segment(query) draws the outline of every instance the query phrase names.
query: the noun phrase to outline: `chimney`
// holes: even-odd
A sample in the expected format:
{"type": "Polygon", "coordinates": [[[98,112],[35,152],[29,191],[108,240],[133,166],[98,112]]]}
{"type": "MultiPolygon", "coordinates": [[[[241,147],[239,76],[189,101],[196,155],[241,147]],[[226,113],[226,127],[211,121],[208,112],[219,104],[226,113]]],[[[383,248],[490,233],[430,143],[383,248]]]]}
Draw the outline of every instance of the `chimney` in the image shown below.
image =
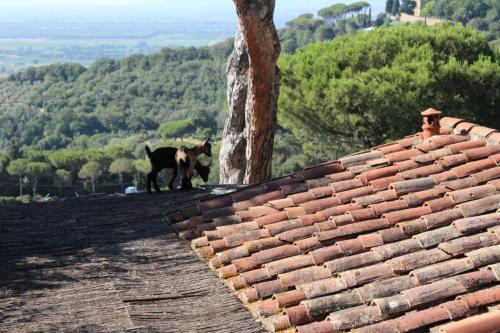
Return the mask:
{"type": "Polygon", "coordinates": [[[439,135],[440,131],[440,117],[442,112],[432,108],[430,108],[420,114],[423,116],[423,127],[422,125],[423,133],[423,139],[425,140],[435,135],[439,135]]]}

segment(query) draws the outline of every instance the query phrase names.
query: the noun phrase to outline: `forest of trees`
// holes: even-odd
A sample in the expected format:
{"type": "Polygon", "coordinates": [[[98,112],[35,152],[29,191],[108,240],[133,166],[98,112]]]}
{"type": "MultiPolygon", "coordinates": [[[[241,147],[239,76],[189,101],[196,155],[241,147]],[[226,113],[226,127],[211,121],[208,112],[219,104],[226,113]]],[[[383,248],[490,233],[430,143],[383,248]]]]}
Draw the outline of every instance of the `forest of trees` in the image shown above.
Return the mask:
{"type": "Polygon", "coordinates": [[[464,24],[486,32],[488,41],[498,40],[500,37],[500,2],[497,0],[432,0],[427,2],[423,10],[423,15],[437,17],[447,19],[455,22],[464,24]]]}
{"type": "MultiPolygon", "coordinates": [[[[204,129],[216,129],[224,121],[219,116],[224,107],[225,91],[225,61],[231,49],[230,41],[208,48],[164,49],[150,56],[136,55],[120,60],[105,59],[97,61],[87,69],[77,64],[54,65],[29,68],[9,77],[6,81],[0,83],[0,124],[0,147],[5,147],[7,138],[15,137],[20,145],[35,146],[41,149],[58,149],[76,145],[80,138],[108,134],[133,133],[156,130],[163,124],[171,121],[192,118],[194,123],[189,129],[193,135],[209,136],[214,134],[214,130],[208,132],[204,129]]],[[[91,139],[88,145],[93,146],[91,139]]]]}
{"type": "Polygon", "coordinates": [[[421,122],[419,112],[431,106],[453,115],[500,129],[499,105],[500,77],[500,65],[498,57],[488,44],[483,33],[476,30],[458,25],[445,24],[434,27],[420,25],[405,25],[359,33],[354,36],[343,36],[332,41],[312,45],[290,56],[284,56],[279,63],[282,74],[281,93],[279,103],[279,123],[290,130],[303,145],[303,154],[310,156],[316,162],[320,157],[332,159],[342,154],[369,147],[418,131],[421,122]]]}
{"type": "Polygon", "coordinates": [[[364,1],[359,1],[348,5],[341,3],[337,3],[325,8],[319,10],[316,16],[310,13],[301,15],[287,23],[285,28],[281,29],[279,33],[283,53],[292,53],[314,42],[319,42],[332,39],[336,36],[354,32],[360,29],[367,28],[372,25],[372,20],[371,7],[369,3],[364,1]]]}
{"type": "MultiPolygon", "coordinates": [[[[226,60],[232,49],[232,39],[216,45],[199,48],[165,49],[149,56],[136,55],[120,60],[103,59],[86,68],[77,64],[52,65],[29,68],[0,82],[0,195],[12,196],[36,192],[57,196],[96,192],[121,191],[120,183],[142,185],[150,164],[144,157],[144,144],[163,146],[193,145],[206,137],[220,138],[226,114],[226,60]]],[[[488,37],[475,29],[449,24],[433,27],[417,25],[378,28],[369,32],[347,33],[373,24],[369,7],[363,1],[349,6],[338,4],[320,10],[317,16],[310,14],[301,15],[287,24],[279,33],[285,51],[278,64],[281,70],[281,94],[279,102],[279,128],[275,139],[273,174],[279,176],[311,164],[330,159],[418,131],[418,112],[432,105],[454,115],[500,128],[497,105],[500,88],[500,72],[498,56],[488,43],[488,37]]],[[[209,182],[218,182],[218,161],[215,157],[209,182]]],[[[216,144],[214,156],[219,152],[216,144]]]]}
{"type": "MultiPolygon", "coordinates": [[[[110,141],[108,145],[92,149],[79,149],[41,150],[30,148],[19,149],[13,140],[6,149],[0,153],[0,201],[17,196],[19,200],[28,201],[32,198],[40,198],[40,193],[56,196],[72,196],[76,193],[80,195],[91,193],[123,192],[125,186],[134,186],[141,189],[145,188],[146,175],[150,172],[150,162],[144,155],[144,146],[146,142],[153,148],[164,146],[195,145],[192,143],[177,141],[161,140],[151,143],[147,141],[146,135],[137,134],[124,139],[115,139],[110,141]]],[[[217,159],[210,160],[206,157],[199,157],[203,164],[207,165],[211,162],[214,169],[219,168],[217,159]]],[[[159,182],[166,185],[170,175],[165,173],[160,176],[159,182]]],[[[216,183],[219,175],[212,171],[208,182],[216,183]]],[[[213,153],[217,154],[221,147],[217,143],[213,147],[213,153]]],[[[195,179],[194,184],[201,184],[201,180],[195,179]]]]}
{"type": "MultiPolygon", "coordinates": [[[[449,20],[456,23],[461,23],[485,32],[488,41],[492,41],[495,46],[500,46],[500,2],[496,0],[431,0],[426,2],[420,16],[433,17],[449,20]]],[[[385,13],[379,15],[376,21],[376,25],[380,25],[389,20],[388,16],[396,16],[402,13],[413,15],[417,3],[413,0],[386,0],[385,13]]]]}

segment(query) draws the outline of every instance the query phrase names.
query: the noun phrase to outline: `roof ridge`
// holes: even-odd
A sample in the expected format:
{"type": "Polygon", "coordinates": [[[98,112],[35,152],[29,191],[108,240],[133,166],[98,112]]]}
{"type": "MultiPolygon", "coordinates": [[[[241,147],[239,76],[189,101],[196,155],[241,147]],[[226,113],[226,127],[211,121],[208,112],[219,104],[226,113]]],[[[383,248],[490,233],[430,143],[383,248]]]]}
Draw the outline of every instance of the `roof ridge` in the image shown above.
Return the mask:
{"type": "Polygon", "coordinates": [[[484,140],[490,142],[494,144],[500,144],[500,132],[498,129],[494,129],[473,123],[460,118],[449,117],[445,117],[440,119],[440,125],[445,128],[449,128],[453,130],[453,133],[463,135],[470,135],[474,139],[484,140]]]}

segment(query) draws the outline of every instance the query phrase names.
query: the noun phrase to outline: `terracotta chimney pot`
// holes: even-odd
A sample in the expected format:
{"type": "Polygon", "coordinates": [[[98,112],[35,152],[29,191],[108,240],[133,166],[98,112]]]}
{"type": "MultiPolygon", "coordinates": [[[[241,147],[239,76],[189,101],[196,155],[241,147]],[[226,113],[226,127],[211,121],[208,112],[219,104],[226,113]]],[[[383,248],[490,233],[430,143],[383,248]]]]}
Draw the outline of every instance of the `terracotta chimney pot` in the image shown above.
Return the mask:
{"type": "Polygon", "coordinates": [[[440,119],[442,112],[432,108],[430,108],[420,113],[423,117],[423,124],[422,128],[424,141],[425,140],[435,135],[439,135],[440,131],[440,119]]]}

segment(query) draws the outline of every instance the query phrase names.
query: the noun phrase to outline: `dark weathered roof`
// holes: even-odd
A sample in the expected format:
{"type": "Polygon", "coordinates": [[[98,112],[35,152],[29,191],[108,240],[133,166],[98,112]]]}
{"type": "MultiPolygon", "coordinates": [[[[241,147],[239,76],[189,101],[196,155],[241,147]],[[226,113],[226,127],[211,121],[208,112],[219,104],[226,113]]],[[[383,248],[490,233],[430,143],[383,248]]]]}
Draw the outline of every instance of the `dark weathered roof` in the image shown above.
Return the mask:
{"type": "Polygon", "coordinates": [[[112,331],[151,332],[258,332],[262,327],[223,286],[162,219],[164,214],[179,207],[182,202],[191,203],[214,195],[205,191],[193,194],[135,195],[130,197],[90,199],[9,207],[8,211],[0,215],[0,332],[108,332],[112,331]]]}
{"type": "Polygon", "coordinates": [[[500,133],[496,130],[480,126],[455,118],[443,118],[441,122],[441,134],[425,140],[418,134],[325,164],[197,204],[169,218],[182,238],[191,240],[192,247],[260,321],[271,331],[284,330],[327,333],[354,330],[361,332],[406,332],[431,329],[455,320],[486,312],[500,302],[500,198],[500,133]]]}

